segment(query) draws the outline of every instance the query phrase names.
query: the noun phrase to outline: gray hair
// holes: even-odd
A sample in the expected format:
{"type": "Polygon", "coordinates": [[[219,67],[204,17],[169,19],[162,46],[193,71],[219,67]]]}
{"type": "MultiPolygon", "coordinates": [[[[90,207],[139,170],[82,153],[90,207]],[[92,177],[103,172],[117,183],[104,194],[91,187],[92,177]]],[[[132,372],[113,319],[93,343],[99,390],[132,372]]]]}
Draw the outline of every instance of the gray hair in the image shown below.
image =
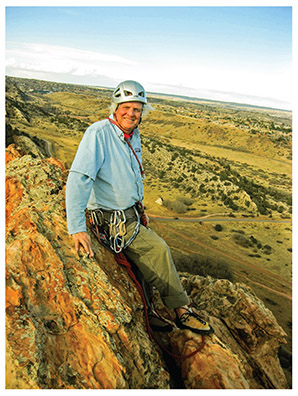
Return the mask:
{"type": "MultiPolygon", "coordinates": [[[[142,117],[146,117],[149,112],[154,110],[154,109],[151,105],[147,103],[148,104],[143,104],[142,113],[142,117]]],[[[114,113],[117,109],[119,105],[120,104],[114,103],[112,102],[109,108],[110,110],[110,114],[114,114],[114,113]]]]}

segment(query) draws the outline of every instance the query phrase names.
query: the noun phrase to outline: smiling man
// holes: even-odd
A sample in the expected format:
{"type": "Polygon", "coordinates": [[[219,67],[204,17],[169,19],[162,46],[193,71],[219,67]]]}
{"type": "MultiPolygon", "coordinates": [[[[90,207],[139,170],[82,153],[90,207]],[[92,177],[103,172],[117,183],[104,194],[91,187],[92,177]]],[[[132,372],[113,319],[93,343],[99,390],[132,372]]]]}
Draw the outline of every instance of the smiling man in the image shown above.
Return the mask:
{"type": "Polygon", "coordinates": [[[125,133],[130,135],[138,125],[140,121],[143,106],[142,103],[137,102],[133,102],[129,103],[130,102],[126,103],[120,104],[117,110],[114,114],[115,120],[117,124],[125,133]]]}
{"type": "MultiPolygon", "coordinates": [[[[140,135],[138,128],[142,117],[152,107],[147,104],[146,94],[143,86],[136,82],[129,80],[121,83],[117,86],[112,95],[111,114],[107,119],[92,124],[85,133],[79,146],[68,176],[66,191],[66,201],[67,219],[69,232],[73,237],[75,247],[78,252],[81,246],[90,257],[94,256],[91,244],[91,240],[86,230],[85,212],[86,208],[89,217],[109,248],[116,253],[123,251],[125,255],[135,263],[145,282],[157,288],[164,303],[170,309],[174,309],[176,313],[176,325],[181,328],[188,329],[201,334],[213,333],[213,329],[188,307],[189,299],[181,284],[169,248],[162,238],[149,228],[149,220],[143,209],[143,183],[144,173],[142,165],[142,155],[140,135]]],[[[171,331],[172,327],[165,323],[155,316],[154,312],[150,312],[150,324],[153,329],[161,331],[171,331]]]]}

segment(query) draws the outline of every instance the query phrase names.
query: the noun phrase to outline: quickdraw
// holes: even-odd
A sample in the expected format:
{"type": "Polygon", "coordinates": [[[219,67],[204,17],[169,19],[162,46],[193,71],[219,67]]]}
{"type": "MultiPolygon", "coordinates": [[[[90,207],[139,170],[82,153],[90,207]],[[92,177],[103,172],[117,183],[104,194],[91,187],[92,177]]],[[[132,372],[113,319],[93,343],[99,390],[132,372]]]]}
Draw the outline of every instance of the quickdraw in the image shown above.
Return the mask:
{"type": "Polygon", "coordinates": [[[133,207],[136,217],[136,225],[134,231],[132,235],[127,242],[125,242],[126,228],[126,216],[124,210],[117,210],[111,212],[110,219],[108,225],[109,232],[106,232],[103,227],[104,223],[104,215],[103,211],[99,209],[93,210],[89,210],[90,216],[91,229],[95,234],[98,240],[106,247],[110,250],[117,254],[130,245],[136,237],[139,231],[141,221],[140,220],[140,216],[135,206],[133,207]]]}
{"type": "Polygon", "coordinates": [[[125,225],[126,221],[126,217],[124,211],[122,210],[118,210],[113,212],[112,212],[109,225],[110,244],[115,252],[116,253],[121,252],[124,246],[125,242],[124,237],[126,233],[126,229],[125,225]]]}

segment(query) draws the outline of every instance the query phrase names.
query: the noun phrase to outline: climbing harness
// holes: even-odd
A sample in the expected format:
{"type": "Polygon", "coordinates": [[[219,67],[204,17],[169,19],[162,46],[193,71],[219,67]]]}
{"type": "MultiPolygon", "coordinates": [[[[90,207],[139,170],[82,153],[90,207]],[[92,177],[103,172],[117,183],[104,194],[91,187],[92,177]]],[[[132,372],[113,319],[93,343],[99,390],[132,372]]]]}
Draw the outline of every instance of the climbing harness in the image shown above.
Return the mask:
{"type": "MultiPolygon", "coordinates": [[[[131,244],[136,237],[139,231],[140,224],[146,227],[148,226],[146,217],[144,211],[143,203],[139,202],[133,207],[137,220],[134,232],[131,238],[125,243],[124,239],[126,232],[126,216],[124,210],[118,210],[109,212],[109,221],[106,221],[107,215],[104,211],[99,209],[93,210],[89,210],[89,218],[92,232],[94,233],[100,243],[114,253],[115,261],[126,269],[129,275],[133,281],[140,295],[144,308],[144,312],[146,327],[150,341],[154,340],[159,346],[164,351],[173,358],[182,360],[193,356],[200,351],[201,351],[205,344],[205,340],[204,335],[201,335],[201,344],[196,350],[186,355],[178,355],[174,354],[170,351],[162,344],[160,342],[152,331],[148,313],[148,305],[144,291],[133,270],[131,264],[123,252],[123,250],[131,244]]],[[[171,322],[159,315],[153,304],[153,311],[159,319],[167,323],[171,322]]]]}

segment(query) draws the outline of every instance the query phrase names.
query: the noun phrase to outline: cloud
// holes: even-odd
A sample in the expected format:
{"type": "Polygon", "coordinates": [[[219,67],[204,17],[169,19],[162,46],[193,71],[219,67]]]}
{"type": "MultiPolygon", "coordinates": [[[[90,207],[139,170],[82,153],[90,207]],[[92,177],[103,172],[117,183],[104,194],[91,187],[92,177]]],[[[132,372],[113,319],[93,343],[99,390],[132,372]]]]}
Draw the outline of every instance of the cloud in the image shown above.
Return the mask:
{"type": "Polygon", "coordinates": [[[31,71],[35,72],[58,73],[69,73],[70,75],[93,76],[105,74],[114,69],[133,67],[136,63],[133,61],[117,55],[79,49],[62,46],[42,44],[32,43],[7,43],[6,60],[6,67],[10,69],[31,71]]]}
{"type": "Polygon", "coordinates": [[[21,77],[43,79],[53,81],[110,87],[115,87],[121,80],[134,79],[141,82],[147,90],[154,92],[233,102],[255,104],[256,105],[291,109],[291,98],[288,91],[290,75],[276,78],[269,72],[261,78],[255,74],[251,75],[245,70],[224,71],[215,73],[211,70],[198,69],[194,66],[187,67],[183,64],[165,65],[161,62],[141,64],[129,59],[110,53],[104,53],[63,46],[45,44],[8,42],[6,56],[6,74],[21,77]]]}
{"type": "Polygon", "coordinates": [[[271,97],[266,97],[262,96],[245,94],[237,92],[211,89],[201,89],[193,88],[181,85],[163,84],[154,83],[152,84],[148,83],[148,89],[152,92],[165,93],[184,96],[213,100],[227,102],[232,102],[246,104],[253,104],[259,106],[270,107],[290,110],[292,109],[292,105],[289,101],[281,100],[271,97]]]}

